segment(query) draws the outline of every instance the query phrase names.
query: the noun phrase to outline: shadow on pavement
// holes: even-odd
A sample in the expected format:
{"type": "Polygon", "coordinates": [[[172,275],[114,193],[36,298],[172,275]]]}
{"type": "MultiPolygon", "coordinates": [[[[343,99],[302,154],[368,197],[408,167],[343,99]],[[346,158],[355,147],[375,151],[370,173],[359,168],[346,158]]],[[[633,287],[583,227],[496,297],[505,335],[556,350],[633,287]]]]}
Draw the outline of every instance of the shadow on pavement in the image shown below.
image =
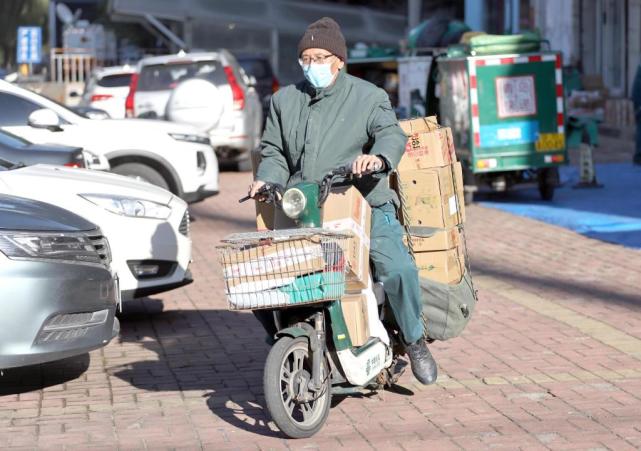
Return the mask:
{"type": "Polygon", "coordinates": [[[490,276],[509,281],[512,281],[533,287],[541,286],[541,288],[562,290],[571,296],[580,297],[586,300],[592,300],[596,298],[632,309],[641,310],[641,294],[632,295],[615,291],[605,288],[600,288],[594,285],[582,284],[568,279],[558,280],[560,279],[543,278],[533,275],[528,275],[501,269],[494,266],[489,262],[485,262],[478,260],[472,268],[475,274],[490,276]]]}
{"type": "Polygon", "coordinates": [[[562,187],[556,190],[553,201],[541,201],[537,189],[518,189],[503,195],[495,194],[479,193],[476,199],[481,205],[502,210],[514,214],[538,220],[566,228],[590,237],[604,241],[634,248],[641,248],[641,197],[635,194],[641,190],[641,168],[626,163],[597,164],[597,180],[604,185],[599,189],[572,189],[574,185],[579,182],[579,175],[576,167],[561,167],[562,187]]]}
{"type": "MultiPolygon", "coordinates": [[[[156,353],[157,359],[144,360],[108,369],[109,373],[143,390],[175,392],[202,391],[202,396],[212,413],[234,427],[260,435],[281,438],[286,438],[272,423],[268,414],[264,409],[263,374],[264,363],[270,348],[265,342],[265,332],[260,324],[251,313],[222,310],[164,310],[162,301],[148,298],[125,303],[124,312],[120,315],[121,329],[120,342],[136,344],[156,353]]],[[[348,397],[367,397],[375,395],[374,391],[360,394],[338,395],[334,397],[332,405],[336,406],[348,397]]],[[[404,395],[413,395],[412,391],[396,385],[390,391],[404,395]]]]}
{"type": "Polygon", "coordinates": [[[65,383],[81,377],[86,372],[89,367],[90,361],[90,357],[89,353],[85,353],[78,356],[71,357],[61,360],[40,364],[16,368],[5,369],[0,376],[0,396],[30,392],[65,383]]]}
{"type": "Polygon", "coordinates": [[[265,342],[265,334],[261,326],[251,313],[222,310],[165,310],[161,300],[146,298],[125,303],[123,312],[119,317],[121,324],[120,342],[125,343],[135,343],[157,354],[157,359],[145,360],[107,369],[109,373],[143,390],[175,392],[184,391],[204,391],[202,395],[212,413],[235,427],[265,436],[284,437],[270,422],[268,414],[263,410],[264,401],[262,386],[263,367],[269,348],[265,342]]]}

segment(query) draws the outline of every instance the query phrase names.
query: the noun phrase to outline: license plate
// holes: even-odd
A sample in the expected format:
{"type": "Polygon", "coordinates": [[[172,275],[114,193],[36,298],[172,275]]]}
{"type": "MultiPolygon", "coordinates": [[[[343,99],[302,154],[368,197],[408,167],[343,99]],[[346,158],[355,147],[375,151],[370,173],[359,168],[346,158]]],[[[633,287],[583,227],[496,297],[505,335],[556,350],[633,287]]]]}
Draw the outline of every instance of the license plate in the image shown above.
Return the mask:
{"type": "Polygon", "coordinates": [[[565,135],[562,133],[540,133],[539,138],[536,142],[536,150],[539,152],[545,152],[549,151],[562,150],[565,146],[565,135]]]}

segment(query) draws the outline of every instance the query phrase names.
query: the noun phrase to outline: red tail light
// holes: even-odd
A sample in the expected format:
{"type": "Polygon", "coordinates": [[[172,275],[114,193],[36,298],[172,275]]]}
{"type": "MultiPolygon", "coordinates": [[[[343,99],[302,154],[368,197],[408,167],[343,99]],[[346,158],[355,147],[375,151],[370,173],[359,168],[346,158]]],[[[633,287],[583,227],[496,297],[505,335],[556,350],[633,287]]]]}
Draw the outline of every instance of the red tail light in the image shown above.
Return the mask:
{"type": "Polygon", "coordinates": [[[137,87],[138,79],[138,74],[134,73],[131,77],[129,88],[129,92],[125,104],[125,116],[129,118],[135,117],[134,104],[134,98],[137,87]]]}
{"type": "Polygon", "coordinates": [[[272,93],[276,93],[279,89],[280,88],[279,83],[276,77],[273,77],[272,82],[272,93]]]}
{"type": "Polygon", "coordinates": [[[244,93],[242,89],[238,83],[231,67],[227,66],[228,67],[223,67],[228,80],[228,82],[232,90],[234,107],[235,110],[243,110],[245,105],[245,97],[244,93]]]}
{"type": "Polygon", "coordinates": [[[93,94],[91,98],[91,102],[101,101],[113,98],[113,96],[109,94],[93,94]]]}
{"type": "Polygon", "coordinates": [[[78,162],[69,162],[64,164],[65,167],[76,168],[83,168],[85,167],[84,163],[78,162]]]}

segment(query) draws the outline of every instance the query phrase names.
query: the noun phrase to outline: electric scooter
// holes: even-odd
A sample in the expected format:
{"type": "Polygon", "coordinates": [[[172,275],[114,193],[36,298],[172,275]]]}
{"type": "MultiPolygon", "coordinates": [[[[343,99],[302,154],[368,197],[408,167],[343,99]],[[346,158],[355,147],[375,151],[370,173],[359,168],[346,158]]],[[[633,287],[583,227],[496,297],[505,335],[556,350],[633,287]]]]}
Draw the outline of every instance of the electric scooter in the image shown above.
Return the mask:
{"type": "MultiPolygon", "coordinates": [[[[264,391],[267,409],[279,429],[291,438],[304,438],[312,436],[322,428],[329,414],[332,394],[351,394],[367,389],[376,390],[395,385],[408,363],[399,357],[406,354],[394,317],[386,301],[382,284],[370,281],[366,293],[367,303],[366,307],[370,338],[361,346],[353,346],[341,307],[341,299],[337,298],[318,303],[281,307],[261,311],[269,323],[265,328],[275,331],[273,345],[267,357],[264,372],[264,391]]],[[[321,209],[333,185],[339,180],[344,183],[353,177],[350,165],[330,171],[319,183],[303,182],[284,190],[280,185],[266,184],[257,192],[257,197],[267,202],[272,202],[301,228],[296,230],[279,230],[271,233],[323,235],[321,209]]],[[[340,261],[340,252],[326,244],[324,248],[329,258],[340,261]]],[[[256,233],[237,234],[230,240],[257,237],[256,233]]],[[[265,231],[264,237],[275,237],[265,231]]],[[[239,200],[243,203],[249,196],[239,200]]]]}

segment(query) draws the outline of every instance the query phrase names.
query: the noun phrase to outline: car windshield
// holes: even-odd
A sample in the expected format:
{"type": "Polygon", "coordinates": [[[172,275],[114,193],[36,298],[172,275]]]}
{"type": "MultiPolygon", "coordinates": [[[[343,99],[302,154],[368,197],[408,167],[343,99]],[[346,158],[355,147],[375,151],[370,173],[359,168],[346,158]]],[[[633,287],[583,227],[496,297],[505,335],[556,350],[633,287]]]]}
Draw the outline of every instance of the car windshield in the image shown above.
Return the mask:
{"type": "Polygon", "coordinates": [[[137,87],[137,91],[153,91],[170,90],[176,87],[182,81],[192,78],[202,78],[211,82],[217,85],[226,84],[227,79],[220,61],[200,61],[198,62],[184,62],[154,65],[146,66],[142,68],[137,87]]]}
{"type": "Polygon", "coordinates": [[[26,140],[3,130],[0,130],[0,144],[13,148],[21,148],[31,144],[26,140]]]}
{"type": "Polygon", "coordinates": [[[101,87],[111,88],[122,87],[128,87],[130,83],[131,77],[130,72],[125,74],[119,74],[107,75],[97,80],[97,85],[101,87]]]}

